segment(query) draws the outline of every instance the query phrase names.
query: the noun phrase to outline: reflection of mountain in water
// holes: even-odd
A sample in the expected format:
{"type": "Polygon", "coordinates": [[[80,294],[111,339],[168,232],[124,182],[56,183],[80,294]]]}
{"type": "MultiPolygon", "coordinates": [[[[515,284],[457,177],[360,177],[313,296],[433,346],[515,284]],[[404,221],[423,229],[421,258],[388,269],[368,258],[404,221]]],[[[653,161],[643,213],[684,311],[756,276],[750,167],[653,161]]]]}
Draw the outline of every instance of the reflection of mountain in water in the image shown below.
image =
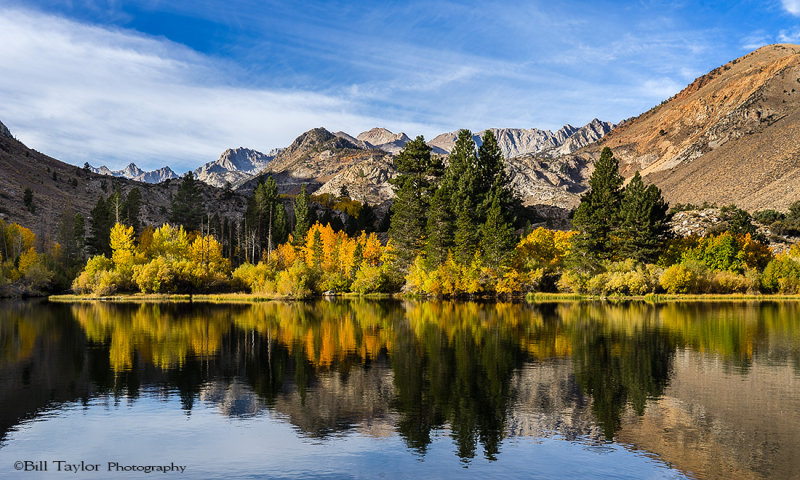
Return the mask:
{"type": "Polygon", "coordinates": [[[498,304],[355,302],[269,303],[250,306],[85,304],[69,306],[28,303],[5,304],[0,312],[0,433],[5,437],[7,431],[46,408],[103,395],[137,397],[145,387],[177,392],[187,412],[201,404],[214,405],[222,415],[239,418],[268,414],[290,421],[302,434],[320,438],[348,430],[374,436],[400,435],[411,449],[424,453],[438,430],[449,431],[459,456],[468,460],[479,452],[491,459],[501,455],[501,444],[508,436],[557,437],[594,444],[610,438],[657,454],[683,469],[704,476],[782,477],[800,468],[800,459],[791,453],[800,443],[800,360],[799,304],[673,304],[658,306],[639,304],[568,304],[537,306],[498,304]]]}

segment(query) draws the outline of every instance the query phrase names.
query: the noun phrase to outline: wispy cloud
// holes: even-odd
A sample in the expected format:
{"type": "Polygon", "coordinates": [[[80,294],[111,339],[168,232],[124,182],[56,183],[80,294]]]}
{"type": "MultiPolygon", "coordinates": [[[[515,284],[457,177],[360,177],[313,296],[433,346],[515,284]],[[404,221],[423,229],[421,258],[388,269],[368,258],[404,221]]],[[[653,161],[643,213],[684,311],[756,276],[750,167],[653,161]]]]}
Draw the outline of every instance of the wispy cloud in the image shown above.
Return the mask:
{"type": "Polygon", "coordinates": [[[675,93],[693,78],[733,58],[716,46],[727,34],[686,24],[672,2],[620,7],[615,3],[527,2],[513,7],[495,0],[475,4],[438,0],[380,4],[341,2],[265,2],[261,0],[240,0],[231,7],[221,1],[134,3],[98,2],[98,13],[86,16],[84,8],[46,7],[73,20],[20,7],[4,9],[0,0],[0,118],[28,145],[72,163],[105,163],[117,168],[133,160],[142,167],[172,166],[183,171],[215,158],[225,147],[246,146],[262,150],[289,144],[299,133],[317,126],[356,134],[375,125],[426,137],[458,128],[517,127],[558,128],[565,123],[582,124],[595,117],[615,122],[640,113],[675,93]],[[211,36],[189,27],[204,25],[223,39],[209,46],[211,36]],[[164,22],[160,29],[147,24],[152,17],[164,22]],[[155,32],[150,37],[132,28],[155,32]]]}
{"type": "MultiPolygon", "coordinates": [[[[306,91],[242,88],[226,84],[226,70],[237,68],[205,57],[177,44],[122,30],[110,30],[23,10],[4,10],[0,16],[0,62],[4,67],[0,79],[0,117],[18,137],[33,147],[76,165],[85,162],[118,166],[133,160],[144,167],[156,167],[168,162],[181,171],[209,161],[226,148],[241,145],[262,149],[287,145],[295,136],[312,127],[320,125],[357,132],[375,124],[378,120],[359,113],[359,107],[353,100],[306,91]]],[[[392,127],[419,131],[427,126],[399,122],[392,127]]]]}
{"type": "Polygon", "coordinates": [[[782,0],[781,2],[784,9],[791,14],[800,16],[800,0],[782,0]]]}

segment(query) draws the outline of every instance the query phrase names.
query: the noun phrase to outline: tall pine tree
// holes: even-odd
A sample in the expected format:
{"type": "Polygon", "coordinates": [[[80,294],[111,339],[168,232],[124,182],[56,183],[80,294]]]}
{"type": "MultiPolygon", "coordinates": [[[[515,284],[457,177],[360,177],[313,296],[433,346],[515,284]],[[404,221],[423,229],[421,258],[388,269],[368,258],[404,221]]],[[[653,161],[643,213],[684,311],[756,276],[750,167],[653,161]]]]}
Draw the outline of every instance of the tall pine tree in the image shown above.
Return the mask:
{"type": "Polygon", "coordinates": [[[452,208],[455,223],[454,232],[454,251],[456,260],[466,264],[470,261],[479,247],[480,240],[479,229],[483,221],[479,207],[483,203],[486,192],[481,193],[476,146],[472,134],[469,130],[463,129],[459,133],[450,156],[449,175],[455,180],[455,191],[452,197],[452,208]]]}
{"type": "Polygon", "coordinates": [[[264,182],[259,182],[249,203],[247,213],[248,228],[254,229],[256,233],[255,238],[258,246],[266,252],[268,258],[270,258],[272,250],[276,245],[284,241],[288,233],[288,223],[285,210],[279,196],[277,185],[273,177],[269,176],[264,182]]]}
{"type": "Polygon", "coordinates": [[[183,225],[186,229],[191,231],[199,229],[204,212],[202,197],[192,172],[188,172],[183,178],[177,193],[173,199],[172,204],[172,210],[169,219],[171,223],[178,225],[183,225]]]}
{"type": "Polygon", "coordinates": [[[431,149],[425,142],[424,137],[418,136],[414,141],[408,142],[394,160],[399,175],[391,180],[396,195],[391,210],[392,214],[389,235],[397,249],[399,262],[404,269],[422,249],[424,245],[428,213],[433,187],[433,180],[442,174],[443,167],[440,161],[432,158],[431,149]]]}
{"type": "Polygon", "coordinates": [[[486,221],[480,229],[481,243],[485,264],[490,267],[496,268],[505,262],[516,245],[518,240],[513,227],[513,221],[510,217],[510,211],[507,206],[511,203],[508,197],[508,192],[499,181],[491,188],[490,195],[491,201],[488,208],[486,221]]]}
{"type": "Polygon", "coordinates": [[[616,229],[619,223],[619,215],[622,192],[623,178],[619,173],[619,162],[614,157],[610,148],[605,147],[602,152],[600,158],[595,164],[595,169],[589,180],[589,190],[582,196],[580,204],[574,213],[573,224],[580,233],[575,241],[573,250],[575,258],[583,266],[582,270],[588,270],[592,268],[592,263],[599,259],[608,259],[613,257],[614,249],[612,234],[616,229]]]}
{"type": "Polygon", "coordinates": [[[301,244],[305,241],[305,237],[311,225],[311,217],[309,209],[309,196],[307,193],[306,186],[304,183],[301,188],[301,192],[294,198],[294,207],[295,225],[293,233],[294,240],[297,244],[301,244]]]}
{"type": "Polygon", "coordinates": [[[651,263],[656,261],[661,251],[668,229],[666,221],[666,213],[669,205],[663,199],[660,189],[654,185],[646,186],[637,171],[623,192],[619,218],[619,227],[618,231],[619,245],[619,251],[622,256],[635,259],[640,262],[651,263]]]}
{"type": "Polygon", "coordinates": [[[94,208],[91,210],[89,222],[90,226],[90,235],[88,243],[91,254],[111,256],[111,251],[109,237],[110,231],[113,225],[114,219],[113,215],[109,208],[108,204],[104,198],[100,196],[94,208]]]}
{"type": "Polygon", "coordinates": [[[140,190],[136,187],[133,187],[128,193],[124,202],[124,223],[133,227],[135,232],[138,234],[141,230],[141,223],[139,219],[142,199],[140,190]]]}

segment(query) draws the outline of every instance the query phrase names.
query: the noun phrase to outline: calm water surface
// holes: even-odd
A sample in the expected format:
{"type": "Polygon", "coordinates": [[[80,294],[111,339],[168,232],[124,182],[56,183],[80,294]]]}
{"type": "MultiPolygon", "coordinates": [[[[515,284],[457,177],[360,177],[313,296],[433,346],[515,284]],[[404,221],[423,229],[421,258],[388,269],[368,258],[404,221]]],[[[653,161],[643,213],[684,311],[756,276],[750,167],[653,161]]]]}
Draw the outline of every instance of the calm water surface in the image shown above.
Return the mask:
{"type": "Polygon", "coordinates": [[[502,304],[352,301],[242,305],[0,302],[0,478],[476,478],[799,478],[800,466],[800,303],[697,303],[654,305],[639,303],[502,304]],[[163,465],[185,466],[185,472],[108,471],[110,461],[124,468],[163,465]],[[33,466],[47,465],[48,471],[15,471],[17,461],[33,466]],[[99,472],[81,470],[80,462],[99,465],[99,472]],[[75,463],[79,472],[65,471],[75,463]]]}

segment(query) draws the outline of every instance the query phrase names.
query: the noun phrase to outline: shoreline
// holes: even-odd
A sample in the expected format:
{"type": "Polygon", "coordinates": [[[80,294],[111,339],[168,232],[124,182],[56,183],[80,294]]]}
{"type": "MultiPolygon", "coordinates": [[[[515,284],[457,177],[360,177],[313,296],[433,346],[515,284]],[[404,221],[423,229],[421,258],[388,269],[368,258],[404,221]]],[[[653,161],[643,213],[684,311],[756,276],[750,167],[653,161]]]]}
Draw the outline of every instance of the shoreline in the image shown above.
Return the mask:
{"type": "MultiPolygon", "coordinates": [[[[323,299],[352,299],[385,300],[403,298],[417,298],[422,300],[445,301],[508,301],[504,299],[442,299],[410,296],[397,293],[393,294],[381,293],[364,295],[347,293],[328,296],[318,295],[305,298],[296,298],[288,296],[241,293],[222,293],[218,294],[126,294],[103,296],[67,294],[46,296],[48,301],[62,303],[104,302],[119,303],[256,303],[276,301],[298,302],[323,299]]],[[[800,301],[800,294],[651,294],[635,296],[605,296],[562,293],[530,293],[524,296],[516,296],[507,300],[518,302],[522,300],[528,303],[581,302],[607,302],[611,303],[625,301],[651,303],[691,302],[772,301],[800,301]]]]}
{"type": "Polygon", "coordinates": [[[272,295],[244,293],[222,293],[218,294],[125,294],[102,296],[67,294],[47,296],[48,301],[64,303],[101,302],[126,303],[255,303],[277,301],[285,301],[298,302],[328,298],[335,299],[358,299],[383,300],[397,298],[397,294],[387,294],[383,293],[362,295],[349,293],[330,296],[320,295],[304,298],[298,298],[274,294],[272,295]]]}

